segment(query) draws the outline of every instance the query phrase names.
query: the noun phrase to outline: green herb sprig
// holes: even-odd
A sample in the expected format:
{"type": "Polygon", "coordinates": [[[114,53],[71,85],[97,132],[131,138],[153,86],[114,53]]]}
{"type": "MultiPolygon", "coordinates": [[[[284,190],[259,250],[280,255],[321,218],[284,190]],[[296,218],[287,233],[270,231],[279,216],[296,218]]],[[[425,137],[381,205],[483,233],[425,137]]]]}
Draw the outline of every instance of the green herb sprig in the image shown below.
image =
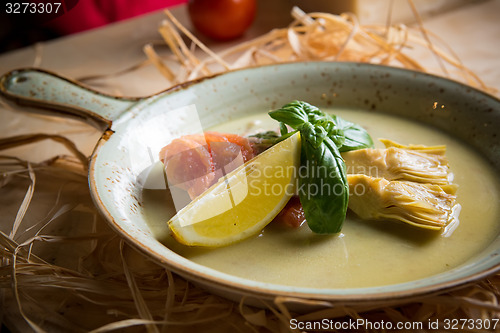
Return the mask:
{"type": "Polygon", "coordinates": [[[334,115],[326,114],[318,108],[303,101],[293,101],[276,110],[268,112],[271,117],[280,122],[280,129],[281,135],[276,141],[283,140],[298,131],[301,135],[301,164],[299,172],[299,196],[308,225],[313,232],[323,234],[340,233],[346,214],[349,195],[349,189],[346,174],[346,167],[340,152],[373,147],[373,141],[369,134],[360,126],[334,115]],[[289,133],[287,125],[294,130],[289,133]]]}

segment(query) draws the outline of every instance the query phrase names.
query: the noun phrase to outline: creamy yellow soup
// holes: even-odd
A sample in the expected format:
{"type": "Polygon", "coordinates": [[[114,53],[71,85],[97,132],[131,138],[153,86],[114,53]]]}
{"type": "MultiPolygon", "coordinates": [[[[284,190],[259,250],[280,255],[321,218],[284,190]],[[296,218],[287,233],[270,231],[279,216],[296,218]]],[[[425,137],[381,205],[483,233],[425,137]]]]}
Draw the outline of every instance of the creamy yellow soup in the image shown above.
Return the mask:
{"type": "MultiPolygon", "coordinates": [[[[396,222],[362,221],[349,211],[341,233],[333,235],[318,235],[311,232],[305,223],[300,229],[287,229],[269,224],[260,235],[233,245],[221,248],[207,249],[182,246],[170,237],[166,222],[174,213],[168,191],[162,190],[144,190],[143,203],[148,222],[156,237],[174,251],[195,262],[229,274],[258,281],[303,287],[326,288],[350,288],[379,286],[407,282],[443,272],[467,262],[488,245],[498,234],[500,227],[500,184],[497,176],[485,160],[464,144],[441,132],[426,126],[400,118],[363,111],[330,110],[341,117],[364,126],[373,138],[387,138],[403,144],[446,145],[450,167],[455,177],[453,182],[460,186],[456,197],[462,207],[458,227],[451,233],[444,235],[439,232],[423,230],[396,222]]],[[[215,131],[244,134],[250,131],[276,129],[276,122],[263,114],[225,123],[210,129],[215,131]]],[[[382,148],[380,143],[376,141],[376,146],[382,148]]]]}

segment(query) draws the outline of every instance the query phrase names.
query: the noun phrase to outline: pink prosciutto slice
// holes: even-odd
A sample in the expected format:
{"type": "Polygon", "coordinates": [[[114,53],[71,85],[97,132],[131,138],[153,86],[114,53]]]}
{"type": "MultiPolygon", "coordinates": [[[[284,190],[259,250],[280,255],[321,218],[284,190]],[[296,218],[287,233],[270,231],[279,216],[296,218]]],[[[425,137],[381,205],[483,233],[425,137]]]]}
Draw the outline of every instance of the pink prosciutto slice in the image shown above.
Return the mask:
{"type": "Polygon", "coordinates": [[[248,139],[235,134],[231,134],[212,132],[206,132],[201,134],[188,135],[175,139],[160,151],[160,160],[164,163],[169,186],[173,185],[187,191],[191,199],[193,199],[202,193],[212,185],[222,176],[226,173],[230,172],[240,165],[254,157],[255,153],[248,139]]]}

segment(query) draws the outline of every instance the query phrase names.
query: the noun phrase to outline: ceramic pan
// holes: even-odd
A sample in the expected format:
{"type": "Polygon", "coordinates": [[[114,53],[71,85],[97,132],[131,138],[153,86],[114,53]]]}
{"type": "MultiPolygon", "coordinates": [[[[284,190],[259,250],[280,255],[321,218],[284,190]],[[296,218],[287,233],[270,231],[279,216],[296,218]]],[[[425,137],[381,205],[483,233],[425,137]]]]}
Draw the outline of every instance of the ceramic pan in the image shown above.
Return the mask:
{"type": "Polygon", "coordinates": [[[138,176],[156,160],[161,147],[176,137],[216,125],[229,120],[270,110],[296,99],[305,100],[317,106],[363,109],[395,115],[434,126],[465,142],[483,155],[500,173],[500,101],[494,97],[464,85],[446,79],[407,70],[358,63],[309,62],[274,65],[230,72],[210,78],[184,84],[150,97],[137,99],[120,98],[104,95],[48,72],[34,69],[22,69],[9,72],[0,79],[0,92],[5,100],[25,106],[41,108],[52,114],[69,115],[90,122],[105,130],[92,155],[89,168],[90,190],[96,205],[113,228],[133,245],[168,268],[216,293],[235,299],[245,296],[272,299],[276,296],[331,302],[339,301],[352,304],[403,299],[460,286],[497,271],[500,266],[500,237],[470,263],[431,277],[406,283],[371,288],[331,289],[302,288],[259,282],[233,276],[199,265],[175,253],[155,239],[145,220],[141,200],[141,187],[138,181],[138,176]],[[446,109],[439,112],[433,107],[435,102],[446,105],[446,109]],[[194,105],[198,112],[192,113],[194,105]]]}

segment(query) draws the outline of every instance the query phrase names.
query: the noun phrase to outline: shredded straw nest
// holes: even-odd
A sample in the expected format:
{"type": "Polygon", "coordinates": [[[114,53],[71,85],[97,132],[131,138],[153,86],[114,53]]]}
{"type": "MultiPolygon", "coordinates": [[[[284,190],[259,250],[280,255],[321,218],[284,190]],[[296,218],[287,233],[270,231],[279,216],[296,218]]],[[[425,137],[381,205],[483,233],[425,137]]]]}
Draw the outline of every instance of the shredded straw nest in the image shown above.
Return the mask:
{"type": "Polygon", "coordinates": [[[217,54],[213,52],[202,43],[175,18],[170,12],[166,11],[167,19],[162,22],[159,31],[171,51],[171,55],[161,57],[155,50],[153,43],[145,45],[144,50],[149,60],[172,85],[186,81],[228,70],[276,63],[300,61],[351,61],[396,66],[414,70],[430,72],[458,80],[492,93],[496,92],[495,88],[488,87],[470,70],[465,67],[449,47],[434,34],[425,29],[412,1],[408,1],[417,20],[417,25],[414,29],[402,24],[381,26],[361,26],[353,14],[305,13],[295,6],[291,13],[294,20],[287,28],[273,30],[262,36],[228,49],[217,54]],[[408,54],[416,49],[421,49],[432,53],[436,60],[436,67],[426,68],[408,54]],[[181,34],[187,37],[191,44],[187,45],[181,34]],[[199,56],[198,48],[204,56],[199,56]]]}
{"type": "MultiPolygon", "coordinates": [[[[0,150],[49,139],[66,146],[73,156],[57,156],[41,163],[33,163],[9,156],[0,156],[0,213],[4,220],[0,233],[1,255],[0,281],[2,306],[0,314],[2,321],[21,330],[74,332],[85,331],[100,332],[121,331],[174,332],[288,332],[290,319],[309,321],[333,318],[340,320],[365,318],[373,322],[427,321],[457,318],[499,319],[500,274],[454,291],[419,298],[397,305],[389,303],[358,309],[340,304],[331,304],[324,310],[299,315],[288,311],[287,304],[298,301],[278,297],[272,302],[262,302],[263,309],[253,308],[214,296],[146,258],[129,246],[110,229],[97,212],[91,200],[86,175],[88,158],[66,137],[46,134],[33,134],[0,139],[0,150]]],[[[427,48],[436,55],[441,69],[446,76],[455,75],[468,84],[492,92],[448,50],[444,51],[430,41],[436,38],[419,24],[415,30],[404,26],[365,27],[359,25],[354,16],[319,13],[306,14],[295,8],[292,14],[296,20],[287,28],[274,30],[265,35],[217,54],[213,53],[188,31],[168,12],[166,21],[161,24],[160,32],[174,56],[160,57],[150,43],[143,48],[148,58],[172,84],[230,69],[273,63],[304,60],[357,61],[394,65],[425,71],[419,63],[404,53],[405,49],[419,45],[427,48]],[[207,54],[202,60],[195,55],[195,45],[207,54]],[[188,37],[194,43],[188,47],[180,33],[188,37]]]]}

